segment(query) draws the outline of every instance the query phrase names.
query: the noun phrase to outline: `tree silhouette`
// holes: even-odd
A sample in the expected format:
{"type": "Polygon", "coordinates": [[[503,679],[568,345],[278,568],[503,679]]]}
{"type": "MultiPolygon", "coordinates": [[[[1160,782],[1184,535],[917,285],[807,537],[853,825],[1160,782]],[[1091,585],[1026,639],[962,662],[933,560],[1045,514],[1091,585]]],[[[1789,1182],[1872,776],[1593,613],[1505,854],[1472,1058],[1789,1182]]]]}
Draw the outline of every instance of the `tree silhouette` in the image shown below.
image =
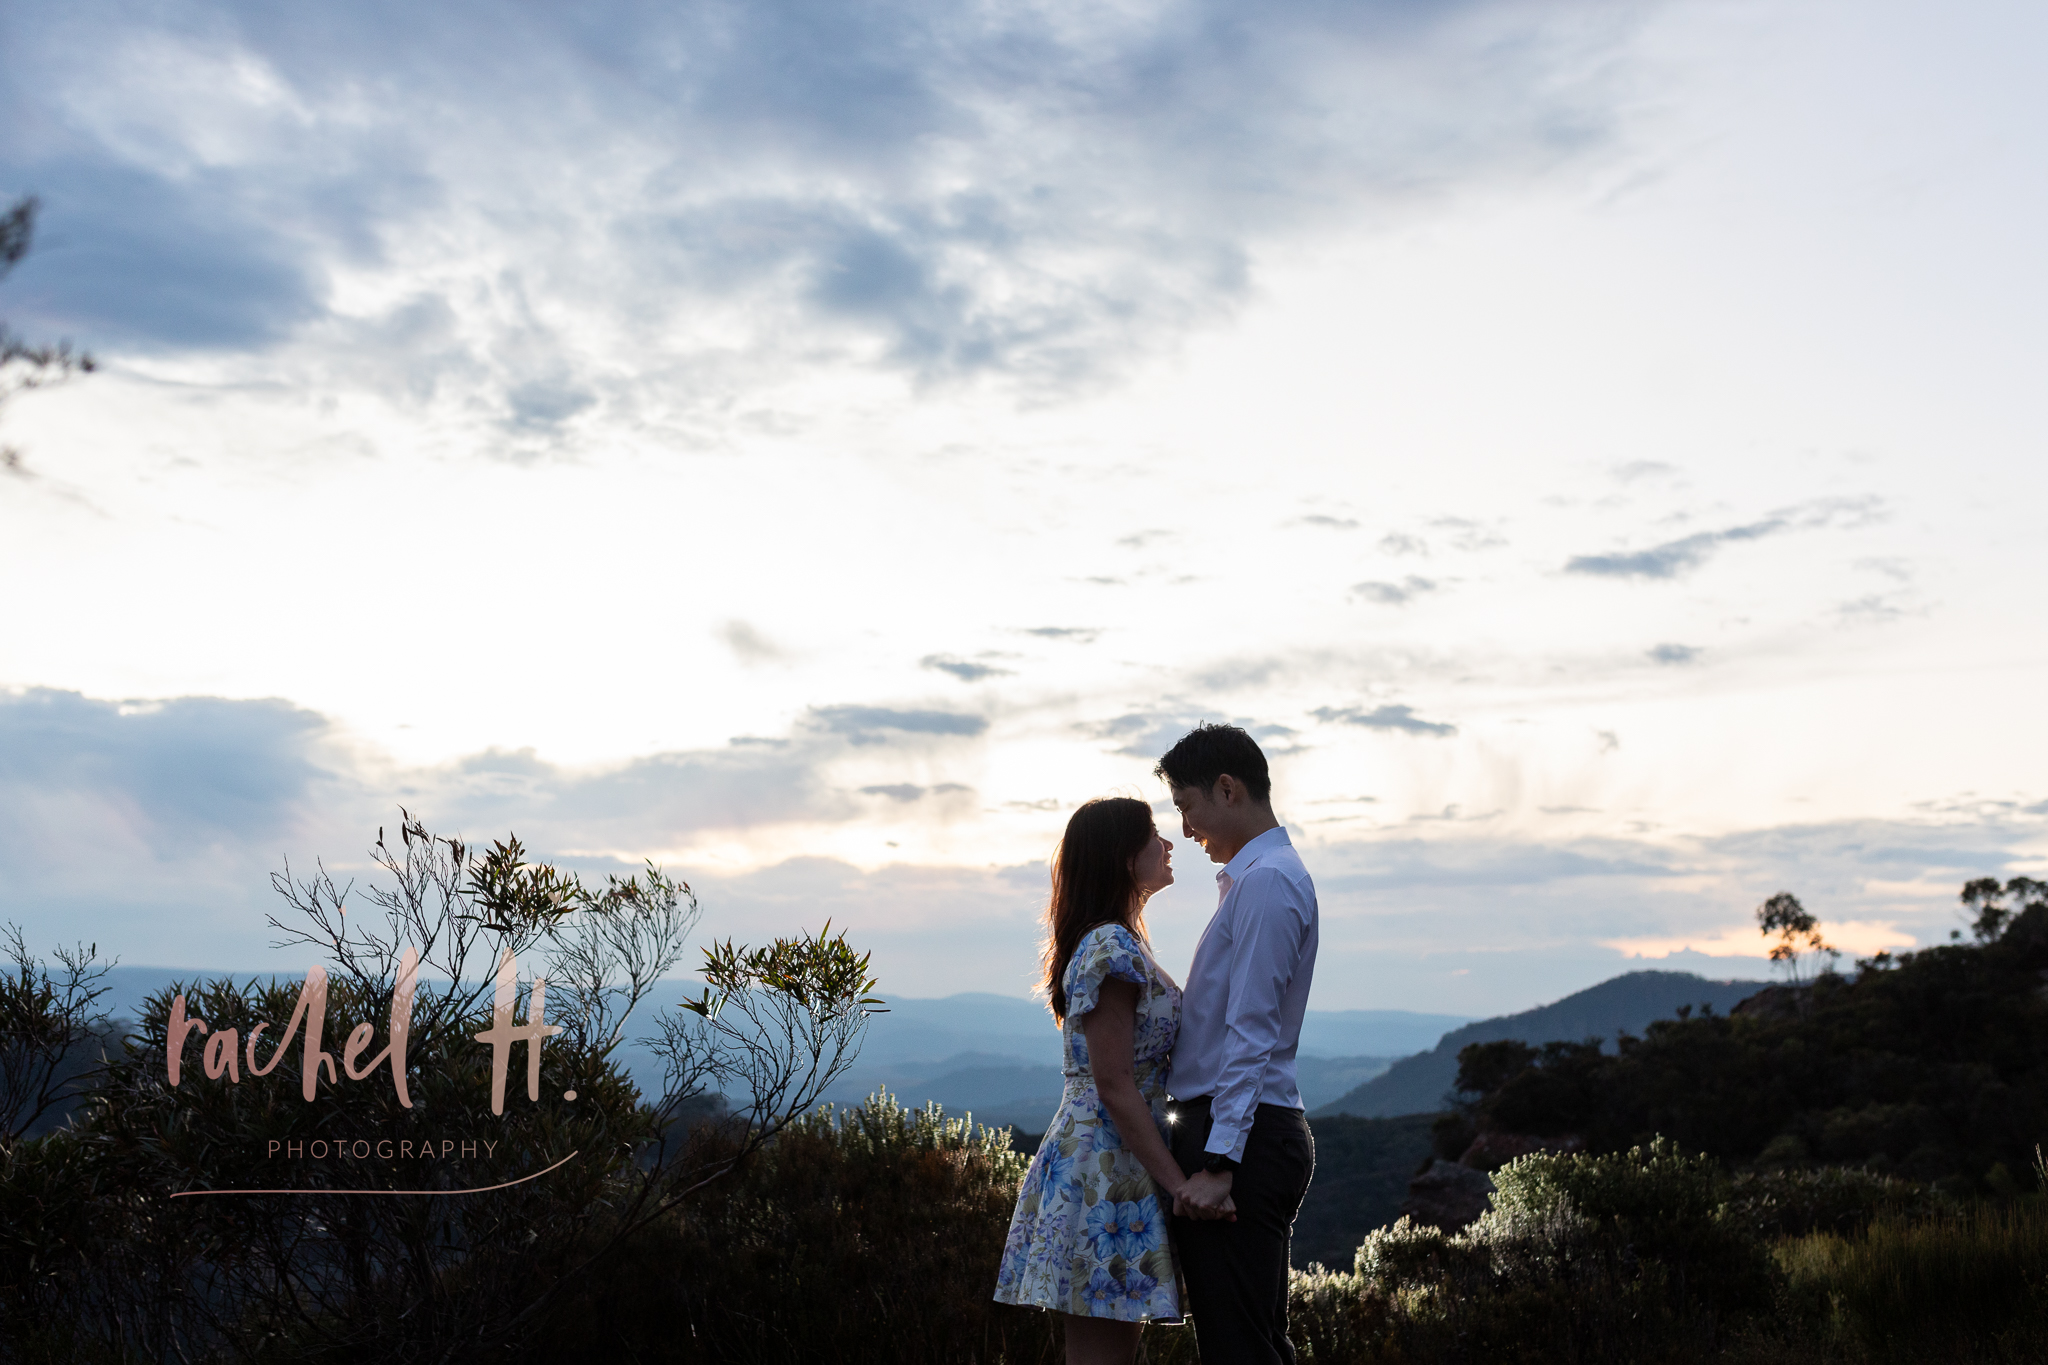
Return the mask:
{"type": "Polygon", "coordinates": [[[1802,985],[1820,972],[1808,974],[1802,966],[1821,957],[1827,958],[1829,971],[1840,952],[1826,943],[1820,933],[1818,920],[1789,892],[1778,892],[1759,906],[1756,913],[1761,933],[1768,939],[1775,939],[1769,953],[1770,960],[1785,967],[1792,985],[1802,985]]]}
{"type": "MultiPolygon", "coordinates": [[[[76,374],[93,372],[97,364],[88,353],[74,350],[68,341],[34,346],[17,335],[0,319],[0,406],[17,393],[62,382],[76,374]]],[[[31,251],[39,202],[34,196],[25,196],[0,215],[0,281],[31,251]]],[[[23,477],[30,476],[17,449],[0,445],[0,470],[23,477]]]]}
{"type": "MultiPolygon", "coordinates": [[[[1974,912],[1971,930],[1979,943],[1989,943],[1998,939],[2022,911],[2048,904],[2048,883],[2022,876],[2012,878],[2002,888],[1995,878],[1977,878],[1965,884],[1959,898],[1968,911],[1974,912]]],[[[1950,937],[1961,938],[1959,930],[1950,937]]]]}

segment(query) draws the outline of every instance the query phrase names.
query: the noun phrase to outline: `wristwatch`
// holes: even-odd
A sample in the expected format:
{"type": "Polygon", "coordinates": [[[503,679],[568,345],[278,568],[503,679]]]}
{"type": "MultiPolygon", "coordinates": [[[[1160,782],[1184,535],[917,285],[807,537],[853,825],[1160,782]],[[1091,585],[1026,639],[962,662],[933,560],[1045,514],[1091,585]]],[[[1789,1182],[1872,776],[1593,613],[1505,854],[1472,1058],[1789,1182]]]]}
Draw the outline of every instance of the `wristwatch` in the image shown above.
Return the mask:
{"type": "Polygon", "coordinates": [[[1212,1174],[1226,1174],[1233,1173],[1239,1168],[1239,1162],[1222,1153],[1209,1153],[1202,1168],[1204,1172],[1212,1174]]]}

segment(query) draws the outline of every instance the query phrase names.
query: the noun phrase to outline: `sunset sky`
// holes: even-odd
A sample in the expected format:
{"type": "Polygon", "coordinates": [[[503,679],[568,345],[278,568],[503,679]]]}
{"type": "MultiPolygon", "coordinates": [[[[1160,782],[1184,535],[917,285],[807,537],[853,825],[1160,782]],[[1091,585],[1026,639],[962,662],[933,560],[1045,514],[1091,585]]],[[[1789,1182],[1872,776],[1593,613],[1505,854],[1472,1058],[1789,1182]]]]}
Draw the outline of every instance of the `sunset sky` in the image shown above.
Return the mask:
{"type": "MultiPolygon", "coordinates": [[[[38,948],[81,937],[133,964],[291,971],[263,923],[282,862],[349,872],[402,804],[442,831],[503,836],[591,872],[657,861],[699,889],[708,933],[749,938],[832,922],[874,953],[885,994],[1028,993],[1048,852],[1076,802],[1110,792],[1164,800],[1151,763],[1196,720],[1245,723],[1273,757],[1276,802],[1318,884],[1324,936],[1313,1006],[1498,1014],[1643,966],[1764,976],[1754,906],[1793,890],[1851,955],[1947,940],[1965,878],[2048,873],[2048,450],[2048,9],[2017,3],[1131,3],[240,4],[77,0],[0,10],[0,200],[41,196],[36,250],[0,287],[0,315],[19,334],[89,346],[99,374],[7,402],[0,436],[22,459],[0,493],[0,904],[38,948]]],[[[1214,901],[1211,866],[1187,843],[1151,916],[1163,963],[1179,972],[1214,901]]]]}

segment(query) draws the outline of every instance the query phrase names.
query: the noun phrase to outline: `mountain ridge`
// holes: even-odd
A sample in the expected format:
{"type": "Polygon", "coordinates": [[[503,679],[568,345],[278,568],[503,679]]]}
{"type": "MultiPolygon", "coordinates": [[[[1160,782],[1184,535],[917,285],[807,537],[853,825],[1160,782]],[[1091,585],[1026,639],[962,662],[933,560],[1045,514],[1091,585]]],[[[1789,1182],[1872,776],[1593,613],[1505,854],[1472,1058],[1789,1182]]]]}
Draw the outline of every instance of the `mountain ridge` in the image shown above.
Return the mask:
{"type": "Polygon", "coordinates": [[[1512,1014],[1472,1022],[1445,1034],[1431,1050],[1406,1057],[1345,1095],[1310,1112],[1310,1117],[1388,1118],[1443,1110],[1457,1079],[1457,1052],[1468,1044],[1509,1039],[1536,1044],[1597,1038],[1610,1045],[1618,1032],[1638,1033],[1657,1019],[1674,1017],[1682,1006],[1728,1011],[1770,983],[1745,980],[1713,980],[1691,973],[1645,970],[1622,974],[1548,1004],[1512,1014]]]}

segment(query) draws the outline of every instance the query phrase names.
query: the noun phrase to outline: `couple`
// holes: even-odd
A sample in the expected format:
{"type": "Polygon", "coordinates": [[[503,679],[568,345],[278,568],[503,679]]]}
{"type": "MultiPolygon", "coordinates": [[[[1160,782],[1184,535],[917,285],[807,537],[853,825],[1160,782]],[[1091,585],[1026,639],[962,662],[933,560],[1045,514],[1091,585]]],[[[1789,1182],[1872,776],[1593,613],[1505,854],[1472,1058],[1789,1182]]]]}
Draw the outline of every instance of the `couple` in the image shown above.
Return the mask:
{"type": "Polygon", "coordinates": [[[1272,811],[1267,761],[1254,740],[1237,726],[1202,725],[1175,744],[1154,770],[1168,785],[1185,834],[1222,865],[1219,906],[1200,939],[1183,992],[1152,958],[1142,919],[1146,899],[1172,882],[1171,843],[1159,835],[1147,803],[1122,797],[1090,801],[1071,817],[1053,863],[1045,984],[1064,1036],[1065,1095],[1024,1180],[999,1272],[996,1300],[1063,1312],[1069,1365],[1130,1365],[1144,1321],[1193,1320],[1205,1365],[1265,1365],[1296,1360],[1286,1334],[1290,1230],[1313,1171],[1313,1145],[1296,1084],[1295,1057],[1318,946],[1318,913],[1313,884],[1272,811]]]}

